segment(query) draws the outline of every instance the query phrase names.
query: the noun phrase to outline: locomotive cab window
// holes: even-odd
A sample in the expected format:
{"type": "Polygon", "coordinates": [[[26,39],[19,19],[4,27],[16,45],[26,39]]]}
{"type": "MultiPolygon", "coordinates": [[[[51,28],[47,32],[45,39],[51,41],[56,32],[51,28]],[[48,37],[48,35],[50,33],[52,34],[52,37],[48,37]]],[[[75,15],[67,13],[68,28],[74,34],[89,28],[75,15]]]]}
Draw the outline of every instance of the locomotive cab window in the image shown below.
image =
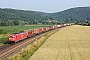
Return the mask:
{"type": "Polygon", "coordinates": [[[10,36],[10,38],[15,38],[15,36],[10,36]]]}

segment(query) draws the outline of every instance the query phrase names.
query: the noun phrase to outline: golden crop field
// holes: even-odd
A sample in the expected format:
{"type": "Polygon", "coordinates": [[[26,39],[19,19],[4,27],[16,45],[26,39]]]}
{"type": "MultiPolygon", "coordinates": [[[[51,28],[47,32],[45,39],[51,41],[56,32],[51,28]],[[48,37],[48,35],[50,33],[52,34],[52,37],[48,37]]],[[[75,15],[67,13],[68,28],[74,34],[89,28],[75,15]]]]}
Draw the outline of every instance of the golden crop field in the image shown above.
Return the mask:
{"type": "Polygon", "coordinates": [[[75,25],[73,26],[66,27],[64,28],[60,28],[60,30],[56,33],[49,37],[43,45],[28,59],[31,60],[90,60],[90,27],[84,26],[75,25]]]}

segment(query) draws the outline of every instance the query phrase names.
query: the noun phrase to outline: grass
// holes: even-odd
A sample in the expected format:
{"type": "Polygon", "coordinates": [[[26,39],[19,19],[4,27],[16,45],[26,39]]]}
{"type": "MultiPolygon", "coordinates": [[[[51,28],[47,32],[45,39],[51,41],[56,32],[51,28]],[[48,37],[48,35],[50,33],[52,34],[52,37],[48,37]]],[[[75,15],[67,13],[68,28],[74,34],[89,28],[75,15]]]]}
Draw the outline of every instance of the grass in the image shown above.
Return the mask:
{"type": "Polygon", "coordinates": [[[23,30],[32,29],[43,27],[46,27],[50,25],[27,25],[23,26],[0,26],[0,31],[1,29],[7,32],[8,34],[21,31],[23,30]]]}
{"type": "Polygon", "coordinates": [[[28,59],[31,60],[38,60],[36,59],[41,60],[90,60],[90,27],[85,26],[73,25],[75,26],[66,27],[61,29],[56,33],[48,38],[48,39],[34,54],[28,59]]]}
{"type": "Polygon", "coordinates": [[[39,47],[43,46],[42,45],[46,40],[47,38],[48,40],[48,36],[49,37],[53,34],[59,30],[56,30],[42,37],[38,40],[36,41],[32,44],[28,46],[24,49],[21,49],[23,50],[19,52],[19,53],[12,56],[7,59],[10,60],[28,60],[29,57],[33,55],[35,51],[39,49],[39,47]]]}
{"type": "Polygon", "coordinates": [[[0,42],[0,46],[3,46],[5,44],[1,43],[0,42]]]}
{"type": "Polygon", "coordinates": [[[50,25],[27,25],[23,26],[0,26],[0,30],[1,30],[6,33],[8,34],[0,34],[0,46],[1,46],[7,43],[9,34],[22,31],[25,30],[38,28],[43,27],[48,27],[50,25]]]}

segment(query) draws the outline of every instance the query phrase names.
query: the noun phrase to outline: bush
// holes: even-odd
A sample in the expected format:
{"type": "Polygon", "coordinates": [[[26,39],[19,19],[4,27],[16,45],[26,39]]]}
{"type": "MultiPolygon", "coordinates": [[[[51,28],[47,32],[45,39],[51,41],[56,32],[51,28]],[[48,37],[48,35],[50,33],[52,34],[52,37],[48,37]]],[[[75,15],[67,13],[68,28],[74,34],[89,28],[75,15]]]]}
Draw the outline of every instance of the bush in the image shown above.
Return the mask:
{"type": "Polygon", "coordinates": [[[0,32],[0,34],[7,34],[7,32],[1,29],[0,32]]]}
{"type": "Polygon", "coordinates": [[[8,38],[6,37],[2,38],[0,38],[0,43],[7,44],[8,42],[8,38]]]}

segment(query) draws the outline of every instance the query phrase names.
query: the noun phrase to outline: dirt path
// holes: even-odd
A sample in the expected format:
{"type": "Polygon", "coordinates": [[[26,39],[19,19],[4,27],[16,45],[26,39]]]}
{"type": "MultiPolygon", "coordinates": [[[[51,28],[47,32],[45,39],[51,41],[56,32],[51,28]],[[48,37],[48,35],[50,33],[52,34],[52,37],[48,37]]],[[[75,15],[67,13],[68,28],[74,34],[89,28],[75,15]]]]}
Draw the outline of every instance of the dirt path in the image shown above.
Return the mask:
{"type": "Polygon", "coordinates": [[[51,36],[50,37],[42,46],[43,47],[39,47],[41,48],[37,50],[34,54],[35,55],[33,55],[28,59],[31,60],[90,60],[90,27],[81,26],[75,25],[74,26],[64,27],[66,28],[61,28],[60,31],[59,31],[53,35],[51,36]]]}

